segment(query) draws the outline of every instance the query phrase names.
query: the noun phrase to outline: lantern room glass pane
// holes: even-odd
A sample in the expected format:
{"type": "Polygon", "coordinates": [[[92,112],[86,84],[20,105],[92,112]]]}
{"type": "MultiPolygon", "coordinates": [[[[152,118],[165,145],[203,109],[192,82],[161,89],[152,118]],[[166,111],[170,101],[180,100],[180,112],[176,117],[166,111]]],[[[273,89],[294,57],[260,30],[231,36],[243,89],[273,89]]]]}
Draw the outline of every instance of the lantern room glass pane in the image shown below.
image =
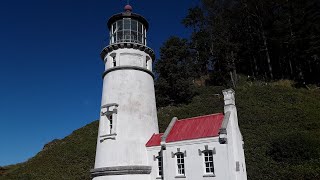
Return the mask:
{"type": "Polygon", "coordinates": [[[124,19],[124,29],[126,30],[130,30],[130,26],[131,22],[130,19],[124,19]]]}
{"type": "Polygon", "coordinates": [[[132,31],[137,31],[137,21],[136,20],[132,20],[131,23],[131,27],[132,31]]]}
{"type": "Polygon", "coordinates": [[[131,34],[131,38],[132,42],[138,42],[137,32],[136,31],[132,31],[131,34]]]}
{"type": "MultiPolygon", "coordinates": [[[[119,20],[118,22],[117,20],[117,26],[116,31],[123,30],[123,20],[119,20]]],[[[114,32],[115,32],[115,31],[114,30],[114,32]]]]}
{"type": "Polygon", "coordinates": [[[121,42],[123,38],[123,31],[118,31],[117,34],[117,42],[121,42]]]}
{"type": "Polygon", "coordinates": [[[117,29],[115,30],[119,31],[123,30],[123,21],[121,20],[120,19],[117,23],[117,29]]]}
{"type": "Polygon", "coordinates": [[[140,33],[138,33],[138,42],[142,43],[142,34],[140,33]]]}
{"type": "Polygon", "coordinates": [[[115,43],[116,35],[114,34],[111,38],[111,43],[115,43]]]}
{"type": "Polygon", "coordinates": [[[124,41],[127,42],[131,42],[131,34],[129,30],[125,30],[124,33],[124,41]]]}
{"type": "Polygon", "coordinates": [[[116,24],[115,22],[112,26],[112,32],[113,34],[116,30],[116,24]]]}
{"type": "Polygon", "coordinates": [[[139,21],[138,28],[138,32],[141,33],[142,33],[142,25],[139,21]]]}

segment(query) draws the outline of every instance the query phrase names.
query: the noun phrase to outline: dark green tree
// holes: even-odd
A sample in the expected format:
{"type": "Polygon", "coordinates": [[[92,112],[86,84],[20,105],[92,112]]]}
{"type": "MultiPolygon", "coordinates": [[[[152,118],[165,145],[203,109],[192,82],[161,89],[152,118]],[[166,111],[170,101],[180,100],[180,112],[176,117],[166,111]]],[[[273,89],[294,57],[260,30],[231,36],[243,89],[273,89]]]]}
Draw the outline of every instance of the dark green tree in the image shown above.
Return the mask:
{"type": "Polygon", "coordinates": [[[302,27],[304,27],[304,32],[308,32],[306,34],[305,41],[307,45],[305,47],[304,52],[306,61],[304,71],[306,76],[306,80],[309,80],[314,83],[320,83],[319,76],[320,78],[320,10],[319,12],[320,6],[320,2],[315,0],[313,1],[306,1],[306,4],[305,13],[303,17],[303,23],[302,27]]]}
{"type": "Polygon", "coordinates": [[[193,67],[194,63],[192,50],[191,52],[187,40],[176,37],[171,37],[164,43],[160,50],[160,60],[159,58],[155,65],[155,70],[157,75],[157,79],[155,84],[155,88],[157,97],[157,106],[160,107],[168,105],[175,105],[183,103],[188,103],[192,98],[194,94],[192,86],[193,86],[193,78],[195,73],[195,69],[193,67]]]}
{"type": "MultiPolygon", "coordinates": [[[[239,36],[241,21],[238,11],[239,3],[235,1],[207,0],[203,0],[201,5],[190,9],[186,18],[182,21],[185,26],[193,29],[193,33],[191,39],[191,47],[197,51],[197,67],[201,67],[200,69],[201,75],[205,75],[209,73],[213,74],[212,78],[222,80],[226,79],[225,77],[230,75],[230,79],[234,87],[236,85],[237,77],[236,64],[239,47],[239,43],[234,39],[239,36]],[[217,78],[214,76],[224,76],[221,78],[217,78]]],[[[212,81],[216,84],[225,83],[223,82],[212,81]]]]}
{"type": "Polygon", "coordinates": [[[214,74],[213,78],[219,80],[228,79],[235,87],[237,80],[237,73],[240,73],[264,80],[291,79],[297,82],[308,83],[319,83],[320,61],[320,40],[319,36],[320,26],[319,0],[311,0],[307,1],[301,0],[235,0],[226,1],[222,0],[201,0],[198,6],[189,9],[188,13],[182,22],[186,27],[191,28],[193,32],[190,38],[190,48],[195,51],[195,66],[198,77],[210,74],[214,74]]]}

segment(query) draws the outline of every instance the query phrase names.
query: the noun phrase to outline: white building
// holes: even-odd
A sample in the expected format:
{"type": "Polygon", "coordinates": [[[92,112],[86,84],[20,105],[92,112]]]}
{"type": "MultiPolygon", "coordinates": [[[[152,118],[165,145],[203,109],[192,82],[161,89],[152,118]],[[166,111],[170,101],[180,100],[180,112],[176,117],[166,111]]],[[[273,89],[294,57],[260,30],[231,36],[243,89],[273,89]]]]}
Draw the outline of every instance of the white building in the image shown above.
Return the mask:
{"type": "Polygon", "coordinates": [[[172,180],[178,178],[183,178],[187,180],[199,180],[203,179],[226,180],[243,180],[247,179],[242,136],[239,129],[234,96],[234,92],[231,88],[223,91],[225,104],[224,113],[213,114],[180,120],[173,118],[164,134],[154,134],[146,144],[149,158],[149,162],[152,167],[151,179],[161,179],[172,180]]]}
{"type": "Polygon", "coordinates": [[[90,172],[94,180],[151,180],[158,179],[173,180],[179,178],[190,180],[210,179],[215,180],[247,180],[242,136],[239,129],[234,96],[234,91],[230,89],[223,92],[225,102],[224,113],[214,114],[180,120],[173,118],[165,133],[159,134],[154,88],[152,65],[154,54],[152,50],[146,46],[147,40],[148,21],[140,15],[132,13],[132,7],[127,5],[124,12],[111,17],[108,22],[110,33],[110,45],[103,49],[101,56],[105,64],[105,71],[103,75],[103,83],[102,102],[96,153],[95,166],[90,172]]]}

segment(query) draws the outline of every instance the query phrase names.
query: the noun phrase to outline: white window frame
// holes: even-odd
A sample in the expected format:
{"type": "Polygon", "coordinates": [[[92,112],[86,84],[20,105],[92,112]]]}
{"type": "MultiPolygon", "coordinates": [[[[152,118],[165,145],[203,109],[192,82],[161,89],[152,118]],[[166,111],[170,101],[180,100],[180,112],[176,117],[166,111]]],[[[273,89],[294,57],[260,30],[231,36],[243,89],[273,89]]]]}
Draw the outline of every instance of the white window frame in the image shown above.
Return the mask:
{"type": "Polygon", "coordinates": [[[107,104],[102,106],[101,109],[101,115],[100,119],[101,123],[99,126],[100,129],[101,127],[100,138],[100,142],[103,142],[104,140],[111,139],[115,139],[116,133],[117,117],[118,109],[118,104],[114,103],[110,104],[107,104]]]}
{"type": "Polygon", "coordinates": [[[186,151],[181,152],[179,147],[178,149],[177,147],[177,152],[175,153],[171,152],[172,159],[173,157],[175,160],[176,174],[176,178],[185,178],[186,176],[186,165],[185,160],[187,156],[186,153],[186,151]]]}
{"type": "Polygon", "coordinates": [[[162,151],[158,152],[158,156],[154,156],[154,159],[157,163],[157,168],[158,166],[157,171],[157,178],[155,179],[162,179],[163,175],[163,157],[161,153],[161,152],[162,151]]]}
{"type": "Polygon", "coordinates": [[[111,53],[109,56],[107,64],[107,69],[110,68],[111,68],[115,67],[119,65],[119,62],[117,62],[118,60],[117,61],[118,58],[116,53],[111,53]]]}
{"type": "Polygon", "coordinates": [[[206,146],[205,144],[205,150],[200,150],[199,148],[199,155],[202,156],[203,154],[203,167],[204,173],[203,177],[215,177],[215,169],[214,156],[216,153],[216,152],[215,148],[209,149],[207,144],[206,146]],[[211,160],[210,161],[210,156],[213,159],[211,160]],[[207,170],[209,167],[209,173],[207,170]],[[212,167],[210,166],[211,164],[212,166],[212,167]],[[205,154],[208,153],[207,155],[205,154]],[[211,156],[210,154],[211,152],[211,156]]]}
{"type": "Polygon", "coordinates": [[[146,65],[145,63],[145,68],[146,68],[150,71],[152,72],[152,58],[150,56],[146,55],[145,57],[145,61],[146,65]]]}
{"type": "Polygon", "coordinates": [[[176,165],[177,169],[176,173],[177,171],[177,176],[185,176],[185,158],[184,153],[180,152],[176,154],[176,165]]]}
{"type": "Polygon", "coordinates": [[[204,174],[214,174],[215,170],[214,167],[213,152],[212,150],[208,150],[203,152],[204,168],[204,174]],[[210,159],[211,157],[211,161],[210,159]],[[210,171],[207,171],[208,170],[210,171]]]}

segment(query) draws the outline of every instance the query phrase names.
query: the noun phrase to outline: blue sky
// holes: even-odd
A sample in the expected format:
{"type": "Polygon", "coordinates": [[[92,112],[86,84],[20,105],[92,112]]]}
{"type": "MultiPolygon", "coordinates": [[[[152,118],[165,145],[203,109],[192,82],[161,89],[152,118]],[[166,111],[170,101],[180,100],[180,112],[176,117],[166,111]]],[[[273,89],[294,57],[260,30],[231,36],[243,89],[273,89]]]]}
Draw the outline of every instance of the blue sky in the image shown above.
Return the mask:
{"type": "MultiPolygon", "coordinates": [[[[112,0],[13,0],[0,2],[0,135],[1,139],[0,146],[0,166],[22,162],[35,155],[48,142],[56,138],[62,138],[68,135],[73,131],[93,121],[98,119],[102,85],[101,75],[104,68],[99,56],[101,49],[106,45],[108,37],[106,22],[111,15],[122,11],[126,1],[112,0]]],[[[134,7],[133,11],[142,15],[147,18],[150,24],[148,35],[148,44],[158,55],[160,46],[169,36],[176,35],[182,37],[188,37],[190,31],[184,28],[180,21],[186,15],[188,8],[197,4],[198,0],[181,0],[177,1],[169,0],[154,1],[146,0],[136,0],[129,3],[134,7]]]]}

